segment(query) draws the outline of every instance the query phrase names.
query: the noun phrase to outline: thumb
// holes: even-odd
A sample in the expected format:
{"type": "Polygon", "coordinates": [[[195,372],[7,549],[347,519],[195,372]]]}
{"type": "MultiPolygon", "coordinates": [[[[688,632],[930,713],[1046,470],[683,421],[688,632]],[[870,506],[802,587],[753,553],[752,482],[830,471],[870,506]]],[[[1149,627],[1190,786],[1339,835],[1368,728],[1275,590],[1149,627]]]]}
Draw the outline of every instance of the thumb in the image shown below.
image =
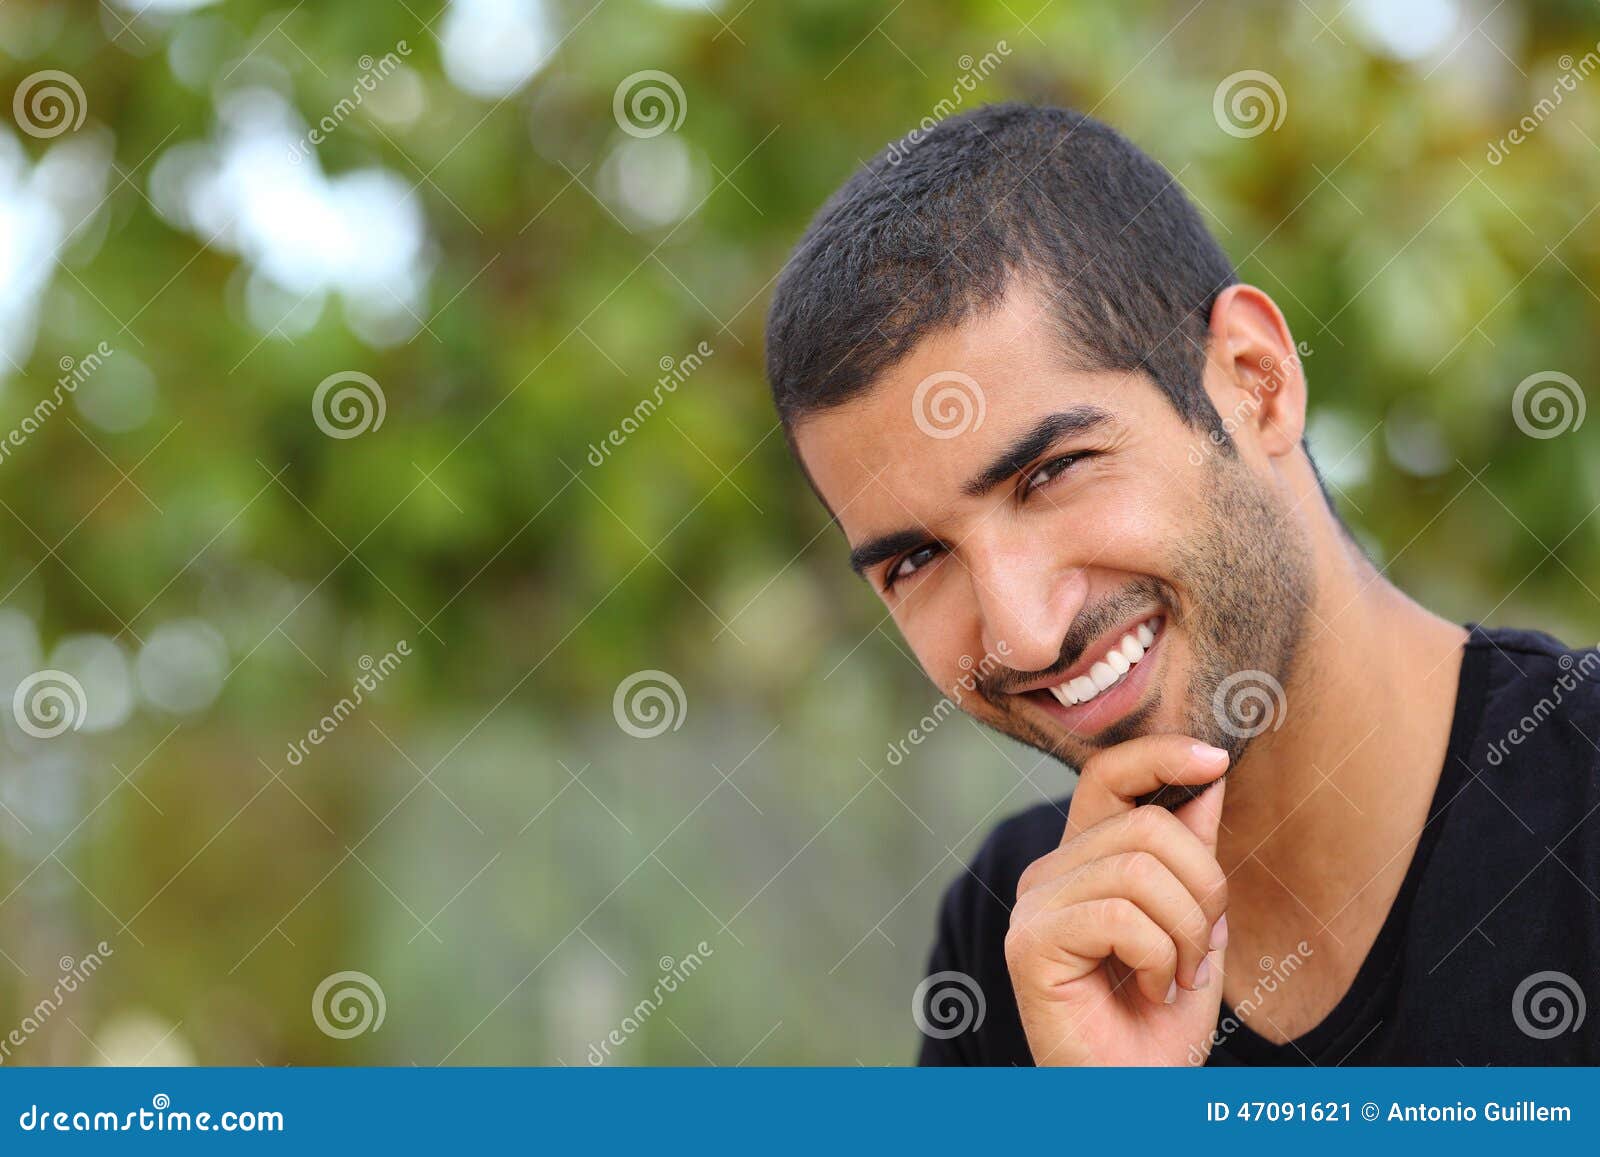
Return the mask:
{"type": "Polygon", "coordinates": [[[1176,810],[1174,814],[1183,824],[1197,836],[1211,853],[1216,853],[1226,788],[1226,776],[1218,779],[1198,796],[1176,810]]]}

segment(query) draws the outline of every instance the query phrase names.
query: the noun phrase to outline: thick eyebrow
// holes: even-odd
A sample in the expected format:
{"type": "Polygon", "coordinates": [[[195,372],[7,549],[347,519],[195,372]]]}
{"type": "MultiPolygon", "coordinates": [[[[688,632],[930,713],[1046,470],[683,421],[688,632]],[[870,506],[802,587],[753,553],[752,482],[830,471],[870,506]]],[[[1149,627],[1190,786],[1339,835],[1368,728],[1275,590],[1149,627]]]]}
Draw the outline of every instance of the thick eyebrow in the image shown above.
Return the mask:
{"type": "MultiPolygon", "coordinates": [[[[979,497],[1027,467],[1055,442],[1064,437],[1089,431],[1115,422],[1112,412],[1093,405],[1083,404],[1044,417],[1004,449],[981,473],[962,487],[968,496],[979,497]]],[[[867,570],[902,553],[924,545],[934,538],[926,529],[907,528],[874,537],[851,551],[849,561],[852,571],[863,578],[867,570]]]]}
{"type": "Polygon", "coordinates": [[[927,543],[932,536],[925,530],[917,529],[904,529],[872,538],[850,552],[849,562],[852,572],[864,578],[866,570],[903,552],[927,543]]]}
{"type": "Polygon", "coordinates": [[[1096,406],[1085,404],[1046,416],[1012,442],[990,464],[963,487],[963,493],[978,498],[1026,468],[1056,441],[1068,435],[1079,434],[1112,423],[1115,419],[1111,412],[1096,406]]]}

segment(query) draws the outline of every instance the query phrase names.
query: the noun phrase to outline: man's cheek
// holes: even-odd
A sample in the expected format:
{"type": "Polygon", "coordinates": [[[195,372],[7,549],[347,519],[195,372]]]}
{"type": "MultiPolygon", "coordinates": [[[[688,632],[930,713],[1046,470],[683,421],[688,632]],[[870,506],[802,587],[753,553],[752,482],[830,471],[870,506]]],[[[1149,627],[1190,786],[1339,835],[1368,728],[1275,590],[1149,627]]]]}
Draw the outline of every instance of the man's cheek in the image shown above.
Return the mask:
{"type": "Polygon", "coordinates": [[[948,621],[941,623],[937,615],[930,613],[925,599],[905,600],[888,609],[902,638],[933,685],[946,695],[952,695],[952,689],[960,672],[960,651],[953,632],[954,624],[948,621]]]}

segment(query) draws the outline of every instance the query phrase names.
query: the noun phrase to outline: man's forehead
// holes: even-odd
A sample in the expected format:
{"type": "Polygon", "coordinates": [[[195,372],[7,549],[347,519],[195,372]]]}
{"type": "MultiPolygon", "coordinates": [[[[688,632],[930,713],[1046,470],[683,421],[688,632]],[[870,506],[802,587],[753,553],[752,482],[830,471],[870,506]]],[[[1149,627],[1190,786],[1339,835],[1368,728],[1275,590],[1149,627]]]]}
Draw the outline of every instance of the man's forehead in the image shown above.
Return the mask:
{"type": "MultiPolygon", "coordinates": [[[[796,444],[819,496],[844,532],[852,550],[852,567],[859,572],[959,516],[961,505],[980,500],[1038,462],[1047,451],[1075,436],[1119,436],[1127,417],[1100,403],[1073,399],[1104,397],[1106,390],[1068,390],[1058,387],[1018,392],[1020,396],[984,398],[981,422],[977,404],[965,405],[960,397],[945,398],[943,420],[968,423],[968,429],[933,426],[924,414],[897,421],[893,406],[862,407],[854,413],[836,411],[810,420],[796,432],[796,444]]],[[[931,398],[937,385],[923,393],[931,398]]]]}
{"type": "Polygon", "coordinates": [[[799,420],[794,427],[794,442],[805,467],[835,515],[854,493],[869,485],[943,493],[957,499],[1000,463],[1007,450],[1019,451],[1083,431],[1124,427],[1133,420],[1137,392],[1118,388],[1121,375],[1076,373],[1059,368],[1014,367],[980,376],[963,370],[934,370],[917,379],[900,368],[851,401],[799,420]]]}
{"type": "Polygon", "coordinates": [[[930,519],[962,499],[970,482],[1051,415],[1095,408],[1103,426],[1131,427],[1157,401],[1153,385],[1142,372],[1094,371],[1075,366],[1045,299],[1020,281],[994,306],[928,336],[857,395],[799,420],[792,431],[795,448],[821,499],[853,538],[853,529],[874,530],[881,521],[909,522],[908,514],[930,519]],[[869,511],[874,525],[862,528],[859,514],[869,511]]]}

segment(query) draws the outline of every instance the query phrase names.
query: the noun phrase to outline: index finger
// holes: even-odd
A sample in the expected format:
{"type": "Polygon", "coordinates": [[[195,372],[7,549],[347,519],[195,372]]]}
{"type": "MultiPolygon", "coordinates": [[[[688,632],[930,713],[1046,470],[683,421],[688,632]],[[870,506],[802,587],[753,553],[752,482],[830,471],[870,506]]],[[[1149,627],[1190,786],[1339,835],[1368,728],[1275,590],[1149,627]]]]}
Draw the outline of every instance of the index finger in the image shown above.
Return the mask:
{"type": "Polygon", "coordinates": [[[1143,798],[1173,785],[1183,788],[1205,785],[1217,780],[1229,767],[1228,753],[1184,734],[1143,735],[1098,752],[1083,763],[1077,788],[1073,792],[1062,842],[1068,841],[1101,821],[1134,810],[1143,798]]]}

